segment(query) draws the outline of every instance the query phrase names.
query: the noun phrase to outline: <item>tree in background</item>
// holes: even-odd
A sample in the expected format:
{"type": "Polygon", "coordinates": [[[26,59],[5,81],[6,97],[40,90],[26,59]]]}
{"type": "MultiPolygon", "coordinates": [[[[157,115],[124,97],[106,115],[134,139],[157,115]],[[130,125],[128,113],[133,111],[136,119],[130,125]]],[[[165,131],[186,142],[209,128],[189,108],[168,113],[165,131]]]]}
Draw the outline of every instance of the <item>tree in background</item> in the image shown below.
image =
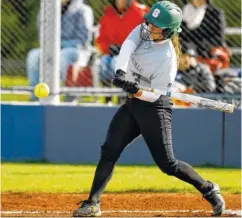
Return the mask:
{"type": "Polygon", "coordinates": [[[2,33],[1,41],[2,51],[1,49],[2,58],[6,58],[21,59],[25,58],[27,51],[36,44],[37,40],[36,25],[35,26],[36,20],[32,17],[36,16],[37,11],[39,7],[39,1],[33,0],[2,0],[2,6],[1,10],[2,14],[2,29],[1,27],[2,33]]]}

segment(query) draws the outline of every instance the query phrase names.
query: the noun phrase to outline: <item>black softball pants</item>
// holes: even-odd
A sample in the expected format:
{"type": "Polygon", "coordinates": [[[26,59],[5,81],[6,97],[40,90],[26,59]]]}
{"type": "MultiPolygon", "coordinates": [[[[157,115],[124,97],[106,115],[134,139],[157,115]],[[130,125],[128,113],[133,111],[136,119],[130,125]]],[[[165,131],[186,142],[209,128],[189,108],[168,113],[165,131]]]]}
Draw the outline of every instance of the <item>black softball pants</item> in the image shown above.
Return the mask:
{"type": "Polygon", "coordinates": [[[114,116],[110,124],[105,141],[101,149],[101,158],[97,166],[91,191],[88,199],[95,202],[100,202],[100,197],[112,175],[113,170],[116,162],[127,145],[129,144],[141,134],[145,141],[157,166],[161,169],[161,171],[169,175],[172,175],[192,185],[202,193],[207,192],[210,184],[200,177],[189,164],[183,162],[176,159],[173,153],[172,142],[172,112],[171,105],[169,98],[165,96],[161,96],[155,103],[146,102],[135,98],[127,98],[126,103],[120,107],[114,116]]]}

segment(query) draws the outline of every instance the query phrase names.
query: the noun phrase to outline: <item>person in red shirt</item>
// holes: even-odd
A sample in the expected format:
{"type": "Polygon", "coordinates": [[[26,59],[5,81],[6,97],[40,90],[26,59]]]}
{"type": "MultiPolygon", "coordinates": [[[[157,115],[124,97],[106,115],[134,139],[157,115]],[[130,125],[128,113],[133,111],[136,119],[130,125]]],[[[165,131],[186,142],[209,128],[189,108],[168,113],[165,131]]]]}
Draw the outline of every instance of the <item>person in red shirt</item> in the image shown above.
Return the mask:
{"type": "Polygon", "coordinates": [[[99,22],[100,27],[99,29],[99,33],[96,39],[96,46],[101,54],[100,75],[100,79],[104,86],[110,86],[115,73],[115,61],[116,57],[119,53],[120,48],[122,44],[131,31],[138,25],[143,21],[143,17],[149,10],[148,6],[141,4],[136,1],[130,0],[109,0],[109,4],[104,10],[104,14],[101,18],[99,22]]]}

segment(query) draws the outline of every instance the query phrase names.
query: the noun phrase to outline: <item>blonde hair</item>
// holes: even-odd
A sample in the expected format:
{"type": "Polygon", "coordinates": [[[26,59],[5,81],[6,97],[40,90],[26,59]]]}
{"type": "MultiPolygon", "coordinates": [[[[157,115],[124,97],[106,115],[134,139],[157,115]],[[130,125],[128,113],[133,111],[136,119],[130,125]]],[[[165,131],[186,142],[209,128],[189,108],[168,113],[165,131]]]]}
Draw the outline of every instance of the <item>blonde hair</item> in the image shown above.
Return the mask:
{"type": "Polygon", "coordinates": [[[181,53],[181,49],[179,36],[176,35],[171,38],[172,42],[173,45],[176,53],[177,63],[177,67],[179,67],[179,61],[181,53]]]}

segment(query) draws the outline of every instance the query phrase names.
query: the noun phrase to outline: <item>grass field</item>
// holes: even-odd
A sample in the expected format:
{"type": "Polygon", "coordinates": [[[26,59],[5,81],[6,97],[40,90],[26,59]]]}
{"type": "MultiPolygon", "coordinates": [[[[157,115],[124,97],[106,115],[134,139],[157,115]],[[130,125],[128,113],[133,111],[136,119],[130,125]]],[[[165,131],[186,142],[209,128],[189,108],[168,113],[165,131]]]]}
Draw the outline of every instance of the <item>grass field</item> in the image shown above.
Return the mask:
{"type": "MultiPolygon", "coordinates": [[[[1,77],[1,86],[7,88],[5,87],[20,86],[28,86],[28,81],[26,77],[22,76],[8,76],[4,75],[2,76],[1,77]]],[[[1,100],[4,101],[28,101],[29,97],[29,95],[21,95],[11,94],[5,95],[7,94],[1,94],[1,100]]]]}
{"type": "MultiPolygon", "coordinates": [[[[65,165],[43,164],[27,164],[3,163],[1,167],[2,171],[2,192],[35,192],[58,193],[86,193],[89,191],[95,170],[95,166],[89,165],[65,165]]],[[[142,191],[165,192],[179,192],[183,193],[190,192],[197,192],[193,187],[184,183],[173,177],[170,177],[160,172],[156,166],[116,166],[113,177],[106,190],[108,192],[136,192],[142,191]]],[[[204,178],[218,183],[223,191],[223,192],[236,194],[241,193],[241,173],[240,169],[202,168],[195,168],[204,178]]]]}

